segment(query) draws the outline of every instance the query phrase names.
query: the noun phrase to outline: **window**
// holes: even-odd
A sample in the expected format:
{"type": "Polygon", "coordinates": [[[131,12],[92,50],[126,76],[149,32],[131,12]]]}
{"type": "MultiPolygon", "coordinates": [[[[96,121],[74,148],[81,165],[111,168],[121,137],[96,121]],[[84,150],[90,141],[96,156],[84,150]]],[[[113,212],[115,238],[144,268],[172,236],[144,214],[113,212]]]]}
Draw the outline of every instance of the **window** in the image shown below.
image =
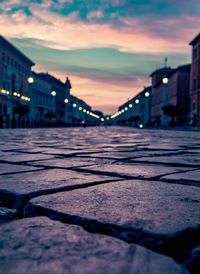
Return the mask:
{"type": "Polygon", "coordinates": [[[192,88],[192,90],[196,90],[197,83],[196,79],[193,79],[192,88]]]}
{"type": "Polygon", "coordinates": [[[4,115],[8,114],[7,113],[7,106],[8,105],[4,104],[3,109],[4,115]]]}
{"type": "Polygon", "coordinates": [[[197,55],[197,47],[195,48],[193,48],[193,59],[196,59],[197,55]]]}
{"type": "Polygon", "coordinates": [[[5,62],[5,53],[2,53],[2,61],[5,62]]]}
{"type": "Polygon", "coordinates": [[[195,111],[196,110],[196,106],[195,102],[192,102],[192,110],[195,111]]]}

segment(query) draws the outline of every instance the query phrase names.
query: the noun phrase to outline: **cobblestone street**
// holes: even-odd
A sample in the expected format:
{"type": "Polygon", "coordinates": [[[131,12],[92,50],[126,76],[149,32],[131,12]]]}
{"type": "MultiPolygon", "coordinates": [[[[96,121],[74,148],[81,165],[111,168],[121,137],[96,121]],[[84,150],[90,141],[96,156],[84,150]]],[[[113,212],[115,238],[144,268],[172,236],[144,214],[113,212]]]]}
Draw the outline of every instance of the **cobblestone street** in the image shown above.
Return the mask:
{"type": "Polygon", "coordinates": [[[200,274],[200,133],[194,131],[150,130],[119,127],[104,127],[82,128],[20,129],[1,129],[0,152],[0,274],[149,274],[200,274]]]}

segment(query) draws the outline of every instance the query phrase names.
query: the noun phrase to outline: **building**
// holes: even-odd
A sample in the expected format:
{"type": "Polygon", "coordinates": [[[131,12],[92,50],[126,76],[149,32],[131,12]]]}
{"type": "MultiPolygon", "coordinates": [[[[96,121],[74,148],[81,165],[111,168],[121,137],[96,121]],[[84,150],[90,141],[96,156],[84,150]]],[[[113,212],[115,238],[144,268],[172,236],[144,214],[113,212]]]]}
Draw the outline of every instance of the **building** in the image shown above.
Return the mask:
{"type": "Polygon", "coordinates": [[[191,66],[192,65],[188,64],[187,65],[183,65],[178,67],[174,69],[168,74],[167,95],[166,105],[168,106],[168,111],[172,112],[167,114],[169,115],[170,113],[171,118],[171,122],[178,126],[184,126],[188,124],[188,117],[190,110],[190,74],[191,66]]]}
{"type": "Polygon", "coordinates": [[[166,84],[163,83],[163,79],[167,77],[170,72],[173,71],[170,67],[165,67],[154,71],[150,76],[152,78],[152,82],[151,101],[151,118],[152,122],[156,125],[163,125],[167,123],[167,121],[163,119],[164,117],[162,108],[166,103],[166,95],[167,91],[166,88],[166,84]]]}
{"type": "Polygon", "coordinates": [[[144,87],[143,91],[142,91],[122,105],[118,108],[118,112],[112,116],[110,117],[115,120],[116,120],[118,124],[128,125],[133,126],[139,127],[140,125],[145,126],[149,125],[150,121],[150,114],[151,108],[150,110],[151,96],[151,86],[147,87],[144,87]]]}
{"type": "Polygon", "coordinates": [[[50,83],[42,78],[38,73],[32,72],[33,83],[32,84],[30,88],[31,88],[31,111],[29,116],[30,116],[31,127],[42,127],[49,126],[54,122],[55,118],[55,110],[56,106],[55,101],[55,97],[51,95],[52,89],[52,87],[50,83]]]}
{"type": "Polygon", "coordinates": [[[70,99],[71,113],[72,125],[78,126],[85,125],[95,125],[99,124],[100,120],[99,121],[100,117],[93,111],[92,110],[91,106],[90,106],[82,100],[75,96],[72,96],[71,94],[70,99]]]}
{"type": "Polygon", "coordinates": [[[83,124],[94,125],[99,124],[100,118],[96,113],[92,111],[91,107],[82,100],[74,96],[70,96],[70,91],[72,87],[69,79],[67,76],[65,83],[53,76],[47,73],[40,73],[32,72],[31,69],[34,63],[20,51],[16,48],[8,41],[4,37],[0,36],[0,127],[39,127],[50,126],[85,125],[83,124]]]}
{"type": "Polygon", "coordinates": [[[0,34],[0,127],[16,127],[27,126],[28,122],[28,114],[30,110],[30,88],[28,80],[31,74],[31,69],[34,64],[31,60],[27,57],[2,36],[0,34]]]}
{"type": "Polygon", "coordinates": [[[190,43],[190,44],[192,47],[192,59],[190,85],[191,107],[191,117],[192,119],[191,124],[193,125],[200,126],[200,32],[190,43]]]}
{"type": "Polygon", "coordinates": [[[63,126],[71,123],[71,117],[69,113],[70,108],[68,104],[69,102],[71,85],[70,81],[67,76],[66,81],[64,84],[62,81],[47,73],[39,73],[39,76],[44,80],[50,83],[52,88],[51,95],[56,98],[55,99],[55,118],[57,126],[63,126]]]}
{"type": "Polygon", "coordinates": [[[152,78],[152,87],[151,110],[151,120],[154,125],[158,126],[162,125],[163,126],[175,125],[182,126],[188,124],[188,118],[190,103],[190,96],[189,92],[190,80],[190,65],[183,65],[173,69],[166,67],[162,69],[157,70],[150,75],[152,78]]]}

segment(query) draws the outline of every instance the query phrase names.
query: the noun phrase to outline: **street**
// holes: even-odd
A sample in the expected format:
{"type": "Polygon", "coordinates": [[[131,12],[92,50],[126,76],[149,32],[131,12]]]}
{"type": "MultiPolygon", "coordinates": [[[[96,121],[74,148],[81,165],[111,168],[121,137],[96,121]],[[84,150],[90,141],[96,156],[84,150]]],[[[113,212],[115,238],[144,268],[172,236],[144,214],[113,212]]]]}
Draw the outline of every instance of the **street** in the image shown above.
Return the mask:
{"type": "Polygon", "coordinates": [[[124,274],[128,273],[139,274],[175,274],[200,273],[200,131],[153,130],[124,127],[111,127],[100,126],[98,127],[31,129],[2,129],[0,144],[0,274],[62,274],[66,273],[83,274],[124,274]]]}

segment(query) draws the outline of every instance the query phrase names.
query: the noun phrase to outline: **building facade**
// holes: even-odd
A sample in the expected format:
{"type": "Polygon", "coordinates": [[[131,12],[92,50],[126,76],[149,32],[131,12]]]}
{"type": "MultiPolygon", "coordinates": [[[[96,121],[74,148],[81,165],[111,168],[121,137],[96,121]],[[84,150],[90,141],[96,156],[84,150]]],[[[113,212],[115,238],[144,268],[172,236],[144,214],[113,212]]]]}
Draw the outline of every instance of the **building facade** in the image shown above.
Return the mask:
{"type": "Polygon", "coordinates": [[[91,107],[82,100],[69,94],[72,87],[69,79],[67,76],[65,83],[53,76],[47,73],[38,73],[31,71],[32,67],[34,63],[20,51],[9,42],[4,37],[0,36],[0,127],[33,127],[78,125],[83,124],[94,125],[99,123],[99,116],[93,112],[91,107]]]}
{"type": "Polygon", "coordinates": [[[188,65],[184,65],[180,66],[173,70],[172,71],[168,76],[167,93],[167,99],[166,104],[168,107],[168,109],[171,113],[171,122],[178,126],[183,126],[187,125],[189,121],[190,103],[190,74],[191,66],[189,63],[188,65]]]}
{"type": "Polygon", "coordinates": [[[56,105],[55,103],[55,99],[56,98],[51,95],[52,90],[52,86],[49,82],[44,80],[40,75],[34,72],[32,72],[33,83],[32,84],[30,88],[31,90],[31,97],[32,99],[30,104],[31,106],[30,118],[31,120],[31,126],[36,127],[43,127],[51,125],[55,120],[55,109],[56,105]]]}
{"type": "Polygon", "coordinates": [[[173,69],[169,68],[165,68],[157,70],[151,74],[152,80],[152,87],[151,110],[151,119],[152,123],[156,126],[165,126],[174,125],[183,126],[188,124],[188,119],[190,104],[190,69],[191,65],[183,65],[173,69]]]}
{"type": "Polygon", "coordinates": [[[200,32],[190,43],[190,44],[192,47],[192,59],[190,85],[191,106],[191,124],[195,126],[200,126],[200,32]]]}
{"type": "Polygon", "coordinates": [[[151,103],[151,120],[154,125],[158,125],[158,126],[166,124],[167,123],[166,119],[164,122],[163,116],[164,116],[162,108],[166,103],[166,98],[167,88],[166,84],[163,83],[163,79],[167,77],[169,73],[173,71],[170,67],[164,67],[153,72],[150,76],[152,80],[151,103]]]}
{"type": "Polygon", "coordinates": [[[129,100],[118,108],[118,112],[115,117],[115,115],[110,117],[115,119],[118,124],[128,125],[137,127],[140,126],[145,126],[149,125],[150,121],[151,111],[150,104],[151,106],[151,86],[147,87],[144,87],[144,89],[130,100],[129,100]]]}
{"type": "Polygon", "coordinates": [[[72,121],[72,125],[79,126],[94,125],[98,125],[100,122],[100,116],[93,111],[91,107],[87,103],[75,96],[71,95],[70,98],[71,116],[72,121]]]}
{"type": "Polygon", "coordinates": [[[31,69],[34,64],[31,60],[27,57],[2,36],[0,36],[0,100],[0,127],[12,127],[25,126],[29,123],[28,120],[29,120],[28,115],[30,111],[30,88],[28,80],[31,74],[31,69]]]}
{"type": "Polygon", "coordinates": [[[51,94],[54,98],[55,102],[55,116],[56,124],[59,126],[63,126],[71,123],[70,108],[68,103],[69,103],[71,85],[70,80],[67,78],[65,83],[53,76],[47,73],[39,73],[39,76],[44,80],[51,84],[51,90],[52,88],[51,94]]]}

